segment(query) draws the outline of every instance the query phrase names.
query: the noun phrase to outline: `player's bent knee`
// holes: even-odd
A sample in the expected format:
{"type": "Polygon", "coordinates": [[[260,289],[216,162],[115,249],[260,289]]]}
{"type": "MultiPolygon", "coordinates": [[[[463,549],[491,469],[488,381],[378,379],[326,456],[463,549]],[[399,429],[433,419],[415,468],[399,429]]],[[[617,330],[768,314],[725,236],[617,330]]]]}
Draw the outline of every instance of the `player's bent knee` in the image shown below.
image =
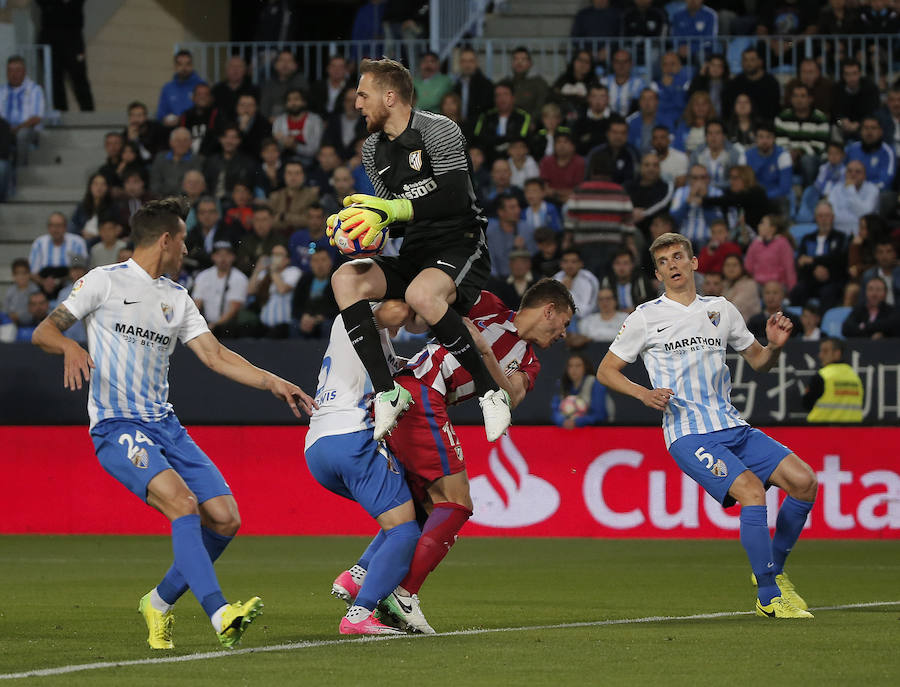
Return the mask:
{"type": "Polygon", "coordinates": [[[756,505],[765,505],[765,489],[762,483],[753,473],[748,470],[739,475],[732,484],[729,493],[737,502],[743,506],[756,505]]]}
{"type": "Polygon", "coordinates": [[[346,307],[360,300],[367,298],[379,298],[382,294],[377,294],[371,275],[372,268],[370,264],[366,269],[350,263],[345,263],[332,275],[331,282],[335,296],[341,306],[346,307]]]}

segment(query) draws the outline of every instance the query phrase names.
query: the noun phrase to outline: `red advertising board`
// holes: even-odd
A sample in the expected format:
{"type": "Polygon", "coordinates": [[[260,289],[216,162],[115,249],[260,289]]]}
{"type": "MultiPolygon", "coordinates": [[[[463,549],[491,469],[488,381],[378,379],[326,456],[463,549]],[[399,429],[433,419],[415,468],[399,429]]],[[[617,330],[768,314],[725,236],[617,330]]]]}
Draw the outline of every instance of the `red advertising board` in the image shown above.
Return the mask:
{"type": "MultiPolygon", "coordinates": [[[[556,536],[672,538],[736,537],[738,508],[724,510],[679,471],[665,449],[661,430],[649,428],[587,428],[568,431],[552,427],[516,427],[496,445],[487,444],[481,427],[460,427],[458,431],[468,467],[476,513],[463,530],[466,536],[556,536]]],[[[84,427],[6,427],[0,427],[1,465],[6,484],[1,533],[75,533],[160,534],[169,531],[165,518],[142,504],[100,468],[87,431],[84,427]]],[[[244,534],[372,534],[374,525],[357,505],[327,492],[312,479],[301,456],[305,427],[196,427],[190,431],[195,440],[217,463],[231,485],[240,506],[244,534]]],[[[804,536],[823,538],[894,538],[900,536],[900,466],[896,454],[900,428],[773,428],[768,432],[807,461],[819,475],[819,494],[804,536]]],[[[780,491],[769,490],[769,518],[773,526],[780,491]]]]}

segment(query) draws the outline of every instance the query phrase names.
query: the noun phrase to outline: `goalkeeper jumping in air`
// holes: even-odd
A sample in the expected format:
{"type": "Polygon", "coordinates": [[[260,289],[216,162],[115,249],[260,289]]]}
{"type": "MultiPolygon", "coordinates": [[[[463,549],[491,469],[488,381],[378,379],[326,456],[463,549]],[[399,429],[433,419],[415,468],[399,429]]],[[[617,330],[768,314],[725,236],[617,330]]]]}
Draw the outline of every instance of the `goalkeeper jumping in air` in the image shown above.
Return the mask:
{"type": "Polygon", "coordinates": [[[347,262],[332,276],[332,285],[349,337],[372,381],[376,393],[374,438],[377,442],[391,429],[413,401],[407,389],[395,384],[381,348],[380,340],[369,301],[402,298],[429,324],[433,336],[471,373],[484,417],[487,438],[494,442],[510,425],[510,398],[493,380],[461,317],[472,307],[491,271],[485,236],[486,220],[478,206],[469,173],[470,163],[460,128],[446,117],[411,108],[413,85],[409,71],[395,60],[362,60],[355,105],[365,118],[370,135],[363,146],[362,159],[377,195],[353,194],[344,201],[347,208],[328,218],[328,234],[333,237],[338,218],[351,238],[361,237],[364,246],[372,244],[381,232],[391,229],[392,236],[404,236],[399,255],[347,262]]]}

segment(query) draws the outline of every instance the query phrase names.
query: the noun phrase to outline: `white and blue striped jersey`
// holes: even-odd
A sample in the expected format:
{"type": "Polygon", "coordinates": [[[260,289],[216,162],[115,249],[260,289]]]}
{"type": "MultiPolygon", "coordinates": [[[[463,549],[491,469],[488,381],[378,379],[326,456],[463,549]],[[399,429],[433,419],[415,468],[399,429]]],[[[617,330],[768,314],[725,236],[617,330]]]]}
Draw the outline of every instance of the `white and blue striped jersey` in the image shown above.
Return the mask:
{"type": "MultiPolygon", "coordinates": [[[[374,428],[374,423],[369,411],[374,395],[373,385],[351,342],[340,314],[333,323],[328,344],[319,374],[315,399],[319,408],[313,411],[305,443],[306,449],[321,437],[340,435],[374,428]]],[[[407,362],[397,358],[387,330],[380,330],[382,348],[392,373],[397,373],[407,362]]]]}
{"type": "Polygon", "coordinates": [[[89,352],[95,365],[91,375],[88,407],[91,428],[102,420],[113,418],[136,419],[148,422],[160,421],[173,410],[168,398],[168,377],[169,359],[178,338],[185,343],[209,331],[206,322],[185,288],[165,277],[154,279],[133,260],[93,269],[77,282],[63,304],[72,315],[85,321],[89,352]]]}
{"type": "Polygon", "coordinates": [[[703,434],[746,424],[730,401],[731,379],[726,363],[726,346],[731,345],[736,351],[745,351],[755,340],[736,307],[723,297],[698,296],[688,307],[663,296],[655,300],[640,305],[625,321],[609,351],[628,363],[634,362],[639,354],[642,358],[653,388],[668,388],[674,391],[663,414],[663,429],[667,447],[677,439],[690,434],[703,434]]]}
{"type": "Polygon", "coordinates": [[[87,260],[88,254],[86,243],[82,237],[76,234],[66,232],[61,245],[54,244],[52,237],[48,234],[41,235],[32,242],[29,255],[29,264],[31,272],[35,274],[40,272],[45,267],[68,267],[72,256],[81,256],[87,260]]]}
{"type": "Polygon", "coordinates": [[[614,75],[611,74],[601,81],[608,89],[610,109],[624,117],[629,114],[632,102],[638,99],[642,91],[647,87],[647,83],[641,77],[633,76],[628,79],[624,84],[618,84],[614,75]]]}
{"type": "MultiPolygon", "coordinates": [[[[45,99],[42,87],[29,78],[25,78],[20,86],[14,88],[6,84],[0,85],[0,115],[12,126],[16,126],[35,116],[43,118],[45,114],[45,99]]],[[[36,128],[42,128],[39,123],[36,128]]]]}
{"type": "MultiPolygon", "coordinates": [[[[302,276],[302,271],[299,267],[289,265],[282,270],[281,277],[292,290],[280,294],[274,281],[270,285],[268,299],[260,311],[260,319],[263,324],[269,327],[273,327],[282,324],[290,324],[292,316],[292,303],[293,291],[302,276]]],[[[265,278],[265,271],[260,275],[260,279],[265,278]]]]}

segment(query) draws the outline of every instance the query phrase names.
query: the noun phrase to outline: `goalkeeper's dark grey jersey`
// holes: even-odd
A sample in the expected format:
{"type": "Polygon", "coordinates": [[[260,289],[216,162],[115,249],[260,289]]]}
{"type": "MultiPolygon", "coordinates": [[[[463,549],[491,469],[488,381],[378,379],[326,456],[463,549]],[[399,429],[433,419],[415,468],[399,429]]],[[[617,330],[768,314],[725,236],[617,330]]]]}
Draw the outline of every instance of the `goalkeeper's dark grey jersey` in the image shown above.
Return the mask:
{"type": "MultiPolygon", "coordinates": [[[[378,196],[387,199],[407,198],[413,203],[414,219],[405,225],[404,249],[441,247],[464,241],[483,241],[487,221],[477,201],[471,179],[469,158],[464,138],[457,124],[444,116],[413,109],[407,129],[392,142],[383,131],[370,135],[362,147],[362,162],[378,196]]],[[[400,235],[401,225],[392,227],[392,236],[400,235]]]]}

